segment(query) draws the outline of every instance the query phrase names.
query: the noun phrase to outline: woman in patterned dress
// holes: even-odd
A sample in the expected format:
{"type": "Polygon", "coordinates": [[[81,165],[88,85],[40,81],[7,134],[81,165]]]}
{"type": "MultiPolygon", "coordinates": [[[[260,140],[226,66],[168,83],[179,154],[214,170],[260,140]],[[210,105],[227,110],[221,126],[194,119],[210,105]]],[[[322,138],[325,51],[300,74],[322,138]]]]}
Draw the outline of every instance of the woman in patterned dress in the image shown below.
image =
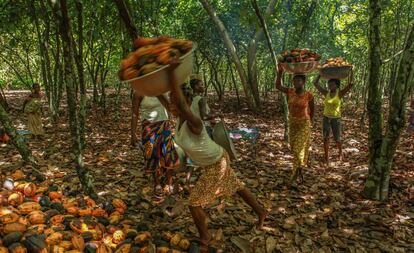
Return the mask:
{"type": "Polygon", "coordinates": [[[283,68],[279,63],[278,68],[278,72],[276,80],[276,88],[286,94],[288,99],[289,119],[289,139],[291,151],[292,151],[294,160],[292,174],[290,180],[290,185],[294,186],[299,175],[303,178],[302,173],[302,169],[307,165],[309,156],[310,138],[311,126],[314,116],[314,96],[304,88],[306,80],[306,75],[295,74],[292,80],[294,88],[288,88],[282,85],[283,68]]]}
{"type": "Polygon", "coordinates": [[[173,70],[179,65],[174,61],[168,69],[171,88],[171,112],[178,117],[175,140],[179,146],[183,149],[195,165],[202,168],[202,174],[196,183],[194,189],[190,192],[189,203],[190,211],[200,236],[199,241],[200,248],[203,253],[208,252],[211,235],[208,230],[207,217],[204,208],[213,203],[219,197],[229,197],[236,193],[255,211],[259,218],[258,227],[262,228],[266,213],[265,209],[260,205],[252,194],[236,176],[230,165],[229,157],[225,150],[217,144],[209,137],[202,120],[197,113],[192,111],[190,107],[191,100],[184,86],[184,92],[177,82],[173,70]]]}
{"type": "Polygon", "coordinates": [[[163,192],[163,188],[161,183],[162,177],[166,178],[167,193],[172,193],[173,189],[173,170],[180,166],[180,161],[174,145],[172,131],[172,125],[167,113],[168,103],[166,96],[162,95],[157,97],[143,97],[134,92],[132,102],[131,135],[131,145],[135,146],[137,143],[136,131],[138,118],[141,118],[141,142],[144,155],[146,170],[152,173],[154,182],[154,197],[160,200],[163,192]]]}

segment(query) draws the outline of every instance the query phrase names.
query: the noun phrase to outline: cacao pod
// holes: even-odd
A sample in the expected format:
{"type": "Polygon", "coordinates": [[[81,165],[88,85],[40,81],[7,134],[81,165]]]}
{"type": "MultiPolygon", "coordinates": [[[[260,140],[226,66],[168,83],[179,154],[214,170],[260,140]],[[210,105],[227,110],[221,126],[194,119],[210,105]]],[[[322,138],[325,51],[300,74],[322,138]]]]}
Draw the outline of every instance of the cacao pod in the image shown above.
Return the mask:
{"type": "Polygon", "coordinates": [[[65,218],[63,215],[56,215],[52,217],[49,221],[49,223],[53,225],[57,225],[62,224],[65,218]]]}
{"type": "Polygon", "coordinates": [[[96,217],[108,217],[108,215],[106,211],[104,209],[100,208],[95,208],[97,209],[92,210],[92,215],[96,217]]]}
{"type": "Polygon", "coordinates": [[[144,232],[139,234],[134,238],[134,240],[135,242],[139,244],[140,244],[145,241],[149,239],[151,236],[152,235],[148,232],[144,232]]]}
{"type": "Polygon", "coordinates": [[[67,209],[66,209],[68,214],[72,215],[77,216],[79,212],[78,208],[75,206],[71,206],[73,207],[67,207],[67,209]]]}
{"type": "Polygon", "coordinates": [[[39,211],[32,211],[28,216],[29,221],[32,225],[43,224],[45,223],[46,216],[43,212],[39,211]]]}
{"type": "Polygon", "coordinates": [[[18,210],[19,210],[21,214],[28,214],[34,211],[39,211],[41,208],[40,204],[39,204],[35,202],[26,202],[18,206],[18,210]]]}
{"type": "Polygon", "coordinates": [[[123,244],[115,250],[115,253],[128,253],[131,251],[132,245],[130,243],[127,243],[123,244]]]}
{"type": "Polygon", "coordinates": [[[177,233],[171,238],[170,243],[170,244],[174,246],[178,246],[178,245],[182,238],[181,234],[177,233]]]}
{"type": "Polygon", "coordinates": [[[22,242],[26,247],[30,253],[43,253],[46,248],[45,237],[44,235],[31,235],[33,236],[26,237],[26,239],[22,242]]]}
{"type": "Polygon", "coordinates": [[[9,249],[8,247],[10,253],[27,253],[27,249],[20,243],[15,243],[11,245],[10,244],[9,249]]]}
{"type": "Polygon", "coordinates": [[[186,239],[182,239],[179,244],[178,246],[183,250],[188,250],[190,246],[190,241],[186,239]]]}
{"type": "Polygon", "coordinates": [[[118,230],[114,232],[112,236],[113,238],[113,243],[117,244],[123,240],[125,239],[125,235],[123,231],[122,230],[118,230]]]}
{"type": "Polygon", "coordinates": [[[71,249],[72,247],[73,246],[71,241],[61,241],[59,244],[60,247],[64,248],[65,251],[67,251],[71,249]]]}
{"type": "Polygon", "coordinates": [[[11,211],[8,213],[0,216],[0,223],[7,224],[7,223],[16,222],[18,221],[20,217],[17,213],[11,211]]]}
{"type": "Polygon", "coordinates": [[[72,244],[73,244],[73,248],[82,252],[83,252],[83,251],[85,247],[85,242],[82,236],[78,235],[74,235],[71,240],[72,244]]]}
{"type": "Polygon", "coordinates": [[[15,190],[24,194],[25,196],[30,197],[35,195],[36,193],[36,185],[34,183],[28,182],[30,183],[25,183],[17,185],[15,188],[15,190]]]}
{"type": "Polygon", "coordinates": [[[97,248],[96,253],[112,253],[112,249],[109,247],[104,243],[103,243],[97,248]]]}
{"type": "Polygon", "coordinates": [[[8,198],[8,204],[13,206],[16,207],[23,203],[24,198],[23,194],[19,192],[14,192],[16,193],[12,193],[8,198]]]}
{"type": "Polygon", "coordinates": [[[20,232],[22,233],[26,231],[26,225],[22,224],[18,222],[13,222],[11,223],[5,224],[3,228],[3,233],[6,234],[12,233],[15,232],[20,232]]]}
{"type": "Polygon", "coordinates": [[[2,238],[3,245],[7,247],[13,244],[14,243],[18,242],[22,239],[23,235],[23,233],[21,232],[13,232],[8,234],[2,238]]]}
{"type": "Polygon", "coordinates": [[[113,199],[112,201],[112,205],[116,208],[127,209],[127,205],[125,204],[123,200],[119,199],[113,199]]]}
{"type": "Polygon", "coordinates": [[[19,218],[18,222],[27,226],[31,225],[30,224],[30,220],[29,222],[28,218],[24,217],[19,217],[19,218]]]}
{"type": "Polygon", "coordinates": [[[64,253],[64,249],[61,247],[57,245],[52,245],[49,250],[49,252],[54,253],[64,253]]]}
{"type": "Polygon", "coordinates": [[[57,245],[62,241],[63,237],[63,235],[62,234],[58,232],[55,232],[51,234],[46,238],[46,243],[49,245],[57,245]]]}
{"type": "Polygon", "coordinates": [[[48,195],[51,200],[54,200],[61,199],[63,195],[62,194],[62,193],[55,191],[50,191],[48,195]]]}
{"type": "Polygon", "coordinates": [[[12,180],[16,180],[23,179],[25,177],[24,173],[20,170],[16,170],[15,172],[11,174],[11,177],[14,179],[12,180]]]}
{"type": "Polygon", "coordinates": [[[79,216],[87,216],[92,215],[92,210],[88,208],[84,209],[80,209],[78,210],[79,214],[79,216]]]}

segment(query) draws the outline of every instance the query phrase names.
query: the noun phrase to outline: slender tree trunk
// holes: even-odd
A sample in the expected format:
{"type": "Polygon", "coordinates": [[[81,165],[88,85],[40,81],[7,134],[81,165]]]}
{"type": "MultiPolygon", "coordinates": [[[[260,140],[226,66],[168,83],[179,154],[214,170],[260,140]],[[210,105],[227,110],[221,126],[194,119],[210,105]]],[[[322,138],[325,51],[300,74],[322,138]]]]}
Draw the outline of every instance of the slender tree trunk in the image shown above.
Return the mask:
{"type": "Polygon", "coordinates": [[[380,50],[381,46],[380,30],[381,26],[381,11],[380,0],[369,0],[369,62],[368,85],[368,92],[367,109],[369,121],[369,172],[371,179],[367,181],[364,191],[364,194],[368,197],[373,197],[378,199],[380,196],[380,191],[375,191],[375,185],[371,186],[372,182],[381,180],[379,176],[373,181],[372,176],[376,170],[375,161],[377,157],[380,157],[382,138],[383,125],[382,100],[380,90],[380,84],[381,56],[380,50]]]}
{"type": "Polygon", "coordinates": [[[235,46],[231,39],[229,34],[226,28],[223,23],[218,17],[214,9],[210,5],[207,0],[199,0],[217,27],[225,45],[235,66],[240,78],[247,100],[248,105],[250,109],[255,111],[257,108],[257,106],[252,98],[251,94],[249,90],[248,80],[244,69],[243,68],[240,58],[237,54],[235,46]]]}
{"type": "MultiPolygon", "coordinates": [[[[250,42],[248,47],[247,66],[248,79],[252,92],[255,102],[260,108],[260,102],[259,85],[257,74],[256,53],[257,55],[258,42],[262,40],[264,36],[263,27],[264,26],[260,26],[256,31],[254,37],[250,42]]],[[[264,14],[264,20],[274,12],[277,0],[270,0],[264,14]]]]}
{"type": "Polygon", "coordinates": [[[83,151],[86,144],[85,136],[85,132],[86,124],[85,126],[86,114],[86,89],[84,77],[83,50],[84,37],[83,34],[83,6],[80,0],[76,0],[77,20],[78,31],[77,52],[75,59],[79,81],[80,100],[79,111],[79,124],[80,144],[83,151]]]}
{"type": "MultiPolygon", "coordinates": [[[[393,159],[401,133],[404,128],[406,121],[406,103],[409,96],[413,89],[414,73],[414,24],[412,26],[406,41],[405,47],[398,64],[396,78],[391,82],[395,83],[390,87],[394,87],[390,103],[386,134],[381,140],[379,147],[374,146],[376,152],[370,156],[369,169],[369,174],[364,186],[364,195],[368,198],[380,200],[388,200],[390,173],[393,159]]],[[[371,4],[371,11],[378,10],[376,4],[371,4]]]]}
{"type": "Polygon", "coordinates": [[[233,71],[233,67],[231,66],[231,62],[229,58],[228,60],[228,64],[230,67],[230,72],[232,81],[234,88],[237,98],[238,107],[239,109],[241,105],[240,100],[238,89],[235,77],[233,71]]]}
{"type": "Polygon", "coordinates": [[[0,121],[2,124],[4,128],[6,133],[10,136],[12,144],[16,147],[18,151],[22,158],[25,162],[33,167],[33,171],[36,175],[40,175],[40,172],[37,170],[38,168],[37,160],[36,160],[31,151],[27,145],[25,138],[18,134],[9,117],[5,109],[1,104],[0,107],[0,121]]]}
{"type": "Polygon", "coordinates": [[[71,33],[70,22],[66,0],[59,0],[59,8],[60,12],[58,12],[53,2],[49,2],[54,9],[54,13],[59,24],[59,31],[62,38],[63,46],[64,71],[65,77],[66,91],[68,107],[68,114],[74,152],[76,157],[76,170],[84,192],[93,198],[97,198],[93,185],[93,181],[88,169],[84,167],[83,154],[83,149],[80,136],[81,132],[79,128],[79,112],[77,111],[76,96],[76,80],[77,82],[76,74],[74,70],[74,51],[73,38],[71,33]]]}
{"type": "Polygon", "coordinates": [[[134,40],[139,37],[138,31],[131,17],[130,12],[126,3],[125,0],[114,0],[116,4],[120,15],[125,25],[127,31],[130,37],[134,40]]]}

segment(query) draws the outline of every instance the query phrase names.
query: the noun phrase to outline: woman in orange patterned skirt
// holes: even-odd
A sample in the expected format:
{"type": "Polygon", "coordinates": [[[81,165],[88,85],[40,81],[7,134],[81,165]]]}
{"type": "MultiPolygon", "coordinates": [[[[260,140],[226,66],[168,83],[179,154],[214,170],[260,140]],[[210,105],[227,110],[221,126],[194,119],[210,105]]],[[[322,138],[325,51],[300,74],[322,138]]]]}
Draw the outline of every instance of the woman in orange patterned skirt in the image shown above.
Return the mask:
{"type": "Polygon", "coordinates": [[[299,174],[303,180],[302,169],[307,165],[309,156],[311,126],[314,115],[314,98],[312,94],[304,89],[306,79],[306,75],[295,74],[292,81],[295,88],[289,88],[282,86],[283,67],[279,64],[278,67],[278,74],[276,80],[276,88],[286,94],[288,99],[289,119],[289,137],[290,147],[294,158],[292,174],[290,180],[290,185],[294,187],[299,174]]]}
{"type": "Polygon", "coordinates": [[[198,241],[200,246],[200,252],[208,252],[211,236],[208,230],[207,217],[203,208],[213,203],[219,197],[228,197],[237,193],[247,204],[251,206],[258,216],[258,227],[262,227],[266,216],[266,212],[263,207],[259,204],[252,194],[236,176],[230,165],[229,157],[225,150],[211,139],[208,134],[198,113],[191,110],[191,93],[188,93],[186,87],[181,88],[177,82],[173,70],[179,64],[174,62],[168,70],[171,88],[171,112],[178,117],[175,140],[193,162],[196,165],[202,168],[202,174],[196,183],[194,189],[191,191],[189,199],[190,211],[200,236],[198,241]]]}

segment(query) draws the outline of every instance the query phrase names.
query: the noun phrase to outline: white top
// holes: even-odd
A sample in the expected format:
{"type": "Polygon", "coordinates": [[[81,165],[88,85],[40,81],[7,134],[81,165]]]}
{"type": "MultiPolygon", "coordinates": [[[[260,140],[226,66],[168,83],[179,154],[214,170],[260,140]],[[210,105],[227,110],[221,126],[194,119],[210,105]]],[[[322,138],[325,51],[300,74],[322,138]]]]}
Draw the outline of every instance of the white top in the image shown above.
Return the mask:
{"type": "MultiPolygon", "coordinates": [[[[196,114],[199,118],[201,118],[199,104],[200,100],[204,97],[198,95],[193,98],[192,103],[190,108],[192,112],[196,114]]],[[[206,106],[206,113],[208,114],[210,113],[210,109],[207,103],[206,106]]],[[[204,121],[204,125],[209,126],[210,126],[210,121],[204,121]]]]}
{"type": "Polygon", "coordinates": [[[150,121],[151,123],[159,121],[168,120],[168,116],[167,111],[165,108],[158,99],[157,97],[147,97],[145,96],[141,102],[140,107],[141,110],[140,115],[141,121],[146,120],[150,121]]]}
{"type": "MultiPolygon", "coordinates": [[[[176,130],[175,141],[185,152],[193,162],[195,165],[203,167],[211,165],[215,163],[222,157],[223,153],[223,148],[211,139],[203,124],[202,132],[198,135],[193,134],[188,126],[186,120],[179,128],[180,120],[179,121],[176,130]]],[[[191,109],[193,113],[198,116],[197,112],[193,111],[193,107],[191,109]]]]}

